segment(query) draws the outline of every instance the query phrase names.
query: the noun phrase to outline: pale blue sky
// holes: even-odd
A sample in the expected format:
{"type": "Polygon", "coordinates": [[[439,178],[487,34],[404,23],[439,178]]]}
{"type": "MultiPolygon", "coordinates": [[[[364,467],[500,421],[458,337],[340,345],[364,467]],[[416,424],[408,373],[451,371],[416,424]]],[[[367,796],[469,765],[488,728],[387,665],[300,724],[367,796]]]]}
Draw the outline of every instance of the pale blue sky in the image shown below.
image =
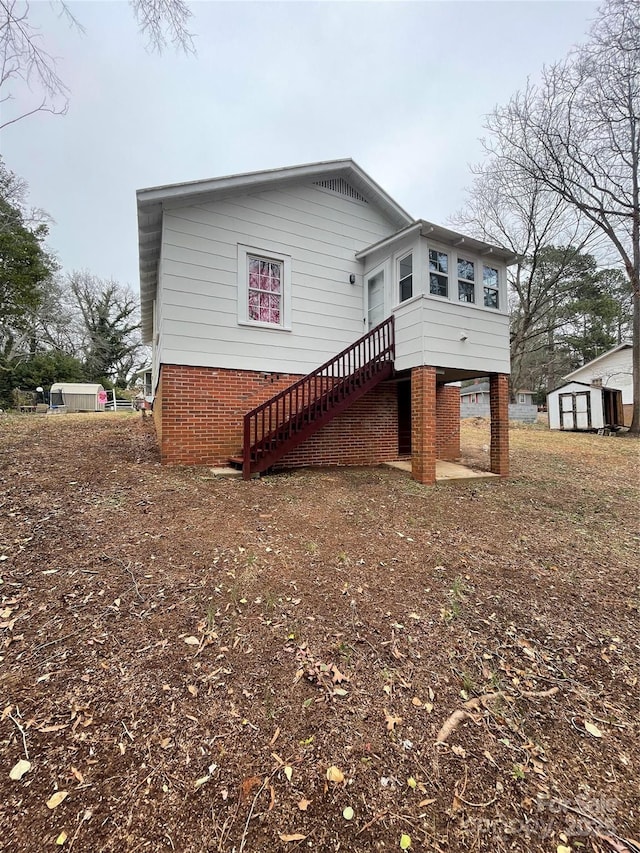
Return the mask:
{"type": "MultiPolygon", "coordinates": [[[[138,287],[135,189],[142,187],[342,157],[352,157],[412,215],[442,223],[462,205],[470,179],[469,164],[480,159],[483,116],[538,73],[542,65],[561,58],[584,37],[598,6],[594,3],[572,2],[474,2],[193,3],[197,57],[177,55],[170,48],[161,57],[147,52],[126,2],[84,2],[68,4],[87,31],[81,36],[56,17],[48,3],[33,4],[33,17],[40,23],[49,52],[59,57],[58,72],[72,91],[67,116],[36,115],[5,128],[0,144],[7,165],[30,183],[31,203],[47,210],[55,220],[49,241],[66,271],[82,268],[138,287]]],[[[17,98],[10,109],[29,108],[27,98],[17,98]]]]}

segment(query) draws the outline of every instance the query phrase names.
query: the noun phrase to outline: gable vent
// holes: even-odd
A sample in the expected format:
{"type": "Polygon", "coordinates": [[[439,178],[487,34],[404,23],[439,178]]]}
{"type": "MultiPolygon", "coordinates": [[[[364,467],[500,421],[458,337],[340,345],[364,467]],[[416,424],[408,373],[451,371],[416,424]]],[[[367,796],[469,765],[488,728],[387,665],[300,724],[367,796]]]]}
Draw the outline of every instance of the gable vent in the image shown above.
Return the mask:
{"type": "Polygon", "coordinates": [[[334,192],[341,194],[350,198],[364,203],[368,203],[368,200],[363,196],[346,181],[341,178],[332,178],[314,182],[315,185],[334,192]]]}

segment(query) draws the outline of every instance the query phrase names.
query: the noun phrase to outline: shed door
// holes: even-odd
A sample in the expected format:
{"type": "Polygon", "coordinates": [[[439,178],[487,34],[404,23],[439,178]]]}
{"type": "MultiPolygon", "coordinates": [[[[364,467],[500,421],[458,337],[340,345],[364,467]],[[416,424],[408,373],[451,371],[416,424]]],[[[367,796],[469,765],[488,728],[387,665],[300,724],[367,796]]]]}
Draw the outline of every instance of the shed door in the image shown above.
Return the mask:
{"type": "Polygon", "coordinates": [[[575,428],[574,411],[574,395],[570,393],[568,394],[560,394],[559,397],[560,421],[560,428],[563,429],[573,430],[575,428]]]}
{"type": "Polygon", "coordinates": [[[575,429],[591,429],[590,393],[588,392],[577,392],[575,395],[575,429]]]}
{"type": "Polygon", "coordinates": [[[384,320],[384,270],[381,270],[367,279],[368,330],[374,327],[384,320]]]}
{"type": "Polygon", "coordinates": [[[592,424],[591,415],[591,408],[590,391],[570,393],[559,395],[560,421],[560,428],[570,430],[583,430],[590,429],[592,424]]]}

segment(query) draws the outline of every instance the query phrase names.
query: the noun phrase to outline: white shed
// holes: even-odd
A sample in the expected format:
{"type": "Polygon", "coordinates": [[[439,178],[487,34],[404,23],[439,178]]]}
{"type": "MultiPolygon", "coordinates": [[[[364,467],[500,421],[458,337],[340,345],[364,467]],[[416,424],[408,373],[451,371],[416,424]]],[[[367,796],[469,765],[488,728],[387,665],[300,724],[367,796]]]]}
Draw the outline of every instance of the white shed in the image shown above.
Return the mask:
{"type": "Polygon", "coordinates": [[[605,428],[617,428],[623,426],[622,392],[618,389],[603,387],[599,385],[592,385],[576,381],[572,381],[550,392],[547,396],[547,404],[550,429],[574,431],[590,431],[605,428]]]}
{"type": "Polygon", "coordinates": [[[53,384],[50,389],[50,407],[65,406],[68,412],[87,412],[104,411],[107,397],[103,385],[95,383],[66,383],[62,382],[53,384]]]}

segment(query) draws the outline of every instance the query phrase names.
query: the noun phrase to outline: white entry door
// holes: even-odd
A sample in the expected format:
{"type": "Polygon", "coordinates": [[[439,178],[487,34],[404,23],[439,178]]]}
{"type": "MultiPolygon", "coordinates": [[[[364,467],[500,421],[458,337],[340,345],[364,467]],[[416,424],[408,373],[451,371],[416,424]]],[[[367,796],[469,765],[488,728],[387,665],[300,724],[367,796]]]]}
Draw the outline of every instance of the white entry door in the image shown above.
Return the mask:
{"type": "Polygon", "coordinates": [[[367,278],[367,311],[368,329],[375,327],[384,320],[384,269],[382,269],[367,278]]]}

